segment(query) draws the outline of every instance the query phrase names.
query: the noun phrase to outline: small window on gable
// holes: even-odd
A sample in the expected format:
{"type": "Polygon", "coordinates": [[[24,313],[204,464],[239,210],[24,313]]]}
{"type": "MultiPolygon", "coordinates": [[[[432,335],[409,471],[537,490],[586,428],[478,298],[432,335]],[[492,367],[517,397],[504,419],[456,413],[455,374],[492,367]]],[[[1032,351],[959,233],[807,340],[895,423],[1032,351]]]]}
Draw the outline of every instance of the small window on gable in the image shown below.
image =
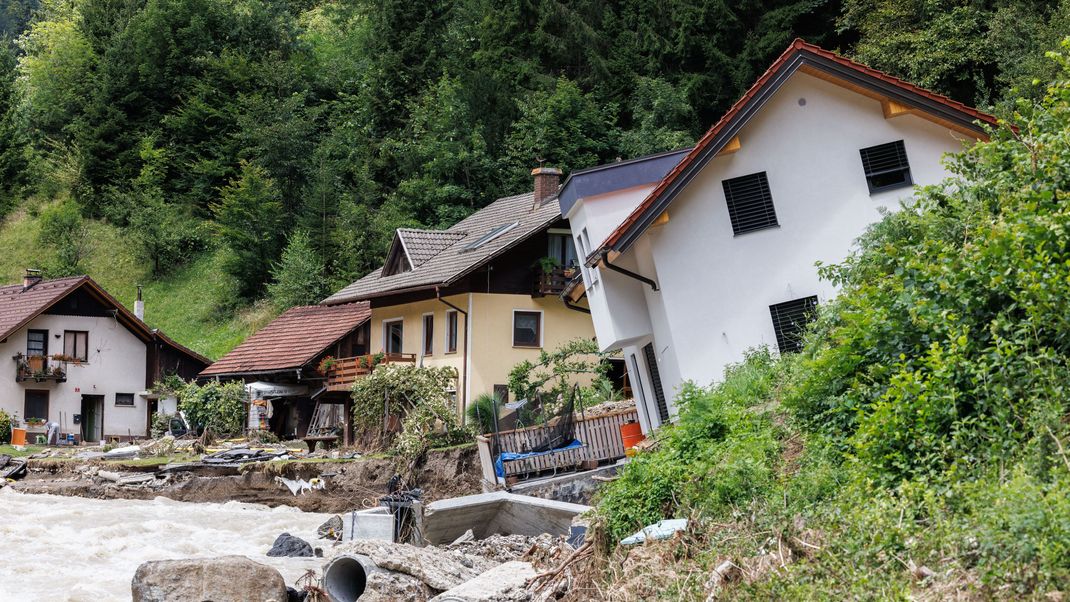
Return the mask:
{"type": "Polygon", "coordinates": [[[903,140],[861,149],[860,153],[866,179],[871,194],[913,185],[903,140]]]}
{"type": "Polygon", "coordinates": [[[75,360],[82,361],[87,361],[88,357],[88,333],[85,331],[64,331],[64,355],[75,360]]]}
{"type": "Polygon", "coordinates": [[[794,353],[802,349],[802,335],[807,325],[816,316],[817,299],[816,295],[769,306],[778,346],[780,353],[794,353]]]}
{"type": "Polygon", "coordinates": [[[733,231],[735,235],[777,226],[778,223],[767,178],[766,172],[756,173],[722,181],[733,231]]]}
{"type": "Polygon", "coordinates": [[[381,276],[391,276],[411,271],[412,267],[407,255],[402,245],[399,241],[395,241],[390,250],[386,261],[381,272],[381,276]]]}
{"type": "Polygon", "coordinates": [[[134,393],[115,393],[115,405],[125,407],[135,407],[134,393]]]}
{"type": "Polygon", "coordinates": [[[498,226],[492,229],[476,240],[464,246],[461,251],[470,251],[475,250],[489,243],[517,226],[519,222],[514,222],[509,224],[498,226]]]}

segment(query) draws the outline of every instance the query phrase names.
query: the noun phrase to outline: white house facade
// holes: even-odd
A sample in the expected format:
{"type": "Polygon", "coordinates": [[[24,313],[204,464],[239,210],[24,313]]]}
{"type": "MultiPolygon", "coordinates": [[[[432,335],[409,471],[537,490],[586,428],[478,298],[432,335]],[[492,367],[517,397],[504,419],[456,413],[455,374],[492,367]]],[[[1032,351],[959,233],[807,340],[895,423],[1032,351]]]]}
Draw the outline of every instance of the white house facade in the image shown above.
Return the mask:
{"type": "Polygon", "coordinates": [[[86,276],[43,281],[31,275],[22,284],[0,287],[0,358],[10,358],[9,368],[0,372],[0,408],[15,418],[28,431],[30,443],[45,432],[44,422],[58,423],[61,436],[71,435],[75,441],[125,440],[147,436],[153,414],[161,402],[148,391],[155,380],[168,373],[190,378],[209,364],[208,360],[170,340],[119,304],[86,276]]]}
{"type": "Polygon", "coordinates": [[[976,121],[995,123],[991,117],[809,45],[797,41],[693,149],[580,172],[564,184],[561,197],[582,254],[588,256],[582,278],[602,350],[622,349],[645,431],[658,426],[674,416],[673,394],[685,380],[704,385],[720,380],[727,365],[740,361],[748,349],[765,345],[785,353],[797,348],[799,332],[816,307],[837,293],[833,284],[819,278],[817,265],[841,262],[867,227],[913,194],[912,186],[937,183],[947,175],[941,158],[986,135],[976,121]]]}

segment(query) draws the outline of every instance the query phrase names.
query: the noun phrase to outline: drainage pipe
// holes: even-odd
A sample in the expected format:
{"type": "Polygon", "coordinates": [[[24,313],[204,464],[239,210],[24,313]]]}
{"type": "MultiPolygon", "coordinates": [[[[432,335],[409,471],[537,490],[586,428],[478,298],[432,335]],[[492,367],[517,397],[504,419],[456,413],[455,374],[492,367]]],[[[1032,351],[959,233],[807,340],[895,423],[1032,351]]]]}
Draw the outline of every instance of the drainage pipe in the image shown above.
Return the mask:
{"type": "MultiPolygon", "coordinates": [[[[458,391],[458,397],[461,401],[461,411],[460,413],[462,424],[465,420],[466,414],[464,410],[467,406],[467,398],[469,370],[469,335],[470,331],[469,324],[469,313],[442,297],[440,287],[435,287],[435,291],[436,299],[457,312],[464,317],[465,325],[465,333],[464,342],[462,350],[462,375],[464,386],[464,392],[458,391]]],[[[469,308],[471,308],[471,293],[469,293],[469,308]]],[[[460,336],[460,327],[458,323],[458,336],[460,336]]]]}
{"type": "Polygon", "coordinates": [[[601,262],[606,268],[624,275],[649,285],[654,292],[659,290],[658,284],[653,280],[619,266],[611,264],[608,256],[610,251],[603,251],[601,255],[601,262]]]}
{"type": "Polygon", "coordinates": [[[368,576],[373,572],[379,570],[376,564],[367,556],[356,554],[344,554],[335,558],[324,567],[322,583],[330,602],[354,602],[360,598],[367,586],[368,576]]]}

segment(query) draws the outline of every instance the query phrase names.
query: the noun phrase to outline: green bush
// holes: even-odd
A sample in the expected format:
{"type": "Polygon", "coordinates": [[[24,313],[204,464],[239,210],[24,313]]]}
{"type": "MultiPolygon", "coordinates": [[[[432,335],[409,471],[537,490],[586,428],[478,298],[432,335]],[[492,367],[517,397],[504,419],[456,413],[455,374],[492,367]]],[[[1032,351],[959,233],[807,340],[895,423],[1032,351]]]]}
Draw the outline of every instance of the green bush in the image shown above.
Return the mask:
{"type": "Polygon", "coordinates": [[[494,418],[500,401],[493,394],[485,393],[475,398],[468,406],[466,410],[467,422],[475,427],[482,434],[490,433],[494,432],[495,422],[494,418]]]}
{"type": "Polygon", "coordinates": [[[0,410],[0,443],[10,443],[11,439],[12,418],[8,413],[3,410],[0,410]]]}
{"type": "MultiPolygon", "coordinates": [[[[461,426],[449,390],[456,385],[457,371],[447,366],[436,368],[397,364],[384,364],[376,367],[371,374],[355,383],[352,394],[354,400],[353,411],[354,423],[358,429],[371,433],[381,433],[384,423],[384,409],[388,410],[391,416],[402,417],[401,433],[394,442],[394,449],[405,456],[414,457],[431,447],[448,446],[471,440],[473,433],[461,426]]],[[[389,438],[379,441],[384,445],[390,443],[389,438]]]]}
{"type": "Polygon", "coordinates": [[[227,436],[241,434],[244,430],[247,414],[247,394],[241,381],[222,383],[218,381],[210,381],[202,385],[192,382],[184,387],[179,396],[179,408],[185,415],[191,426],[201,426],[218,436],[227,436]]]}
{"type": "Polygon", "coordinates": [[[776,454],[780,448],[775,426],[768,411],[758,405],[773,398],[784,364],[773,359],[766,349],[750,353],[743,363],[729,369],[724,382],[707,390],[686,384],[675,401],[681,409],[679,424],[664,427],[655,435],[659,444],[656,450],[639,454],[627,466],[618,479],[603,488],[599,494],[598,513],[605,521],[608,535],[613,542],[646,525],[664,518],[683,517],[696,510],[711,515],[721,515],[767,490],[773,483],[776,454]]]}

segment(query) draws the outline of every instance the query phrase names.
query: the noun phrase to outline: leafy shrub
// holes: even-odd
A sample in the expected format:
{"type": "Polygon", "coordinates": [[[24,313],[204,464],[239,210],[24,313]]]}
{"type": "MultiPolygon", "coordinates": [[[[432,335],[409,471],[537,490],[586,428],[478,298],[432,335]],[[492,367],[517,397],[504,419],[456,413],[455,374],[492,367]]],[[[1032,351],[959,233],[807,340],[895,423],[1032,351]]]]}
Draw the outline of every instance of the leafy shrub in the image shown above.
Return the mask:
{"type": "MultiPolygon", "coordinates": [[[[403,416],[400,434],[394,442],[396,450],[403,455],[414,456],[431,447],[456,444],[472,438],[472,434],[460,425],[449,390],[455,386],[457,371],[449,367],[424,367],[396,364],[385,364],[376,367],[370,375],[355,382],[352,394],[354,400],[353,415],[356,427],[369,433],[382,433],[385,418],[384,409],[392,416],[403,416]]],[[[382,446],[390,443],[391,433],[379,442],[382,446]]]]}
{"type": "Polygon", "coordinates": [[[779,448],[774,426],[767,412],[754,407],[772,398],[781,373],[781,366],[765,349],[750,353],[743,363],[728,370],[724,382],[706,390],[687,383],[676,400],[681,409],[679,424],[663,427],[656,435],[660,443],[656,450],[639,454],[628,464],[619,479],[605,486],[599,495],[598,513],[605,520],[609,537],[615,541],[652,522],[697,509],[715,515],[759,495],[773,484],[775,455],[779,448]]]}
{"type": "Polygon", "coordinates": [[[153,414],[150,429],[150,431],[152,438],[157,439],[164,436],[170,429],[170,422],[174,415],[157,412],[158,413],[153,414]]]}
{"type": "Polygon", "coordinates": [[[499,401],[493,394],[484,393],[473,400],[468,406],[466,410],[467,422],[477,428],[481,434],[494,432],[495,420],[494,420],[499,401]]]}
{"type": "MultiPolygon", "coordinates": [[[[542,393],[546,400],[565,399],[578,376],[590,375],[596,378],[605,376],[609,367],[603,360],[604,354],[599,353],[597,343],[592,339],[575,339],[562,344],[552,352],[540,351],[539,359],[535,362],[525,360],[512,367],[509,378],[509,388],[518,399],[534,400],[537,393],[542,393]]],[[[581,396],[581,400],[592,396],[581,396]]]]}
{"type": "Polygon", "coordinates": [[[185,415],[191,426],[202,426],[218,436],[236,435],[243,432],[246,419],[246,406],[247,396],[243,383],[239,381],[224,382],[210,381],[202,385],[192,382],[185,386],[179,395],[179,408],[185,415]]]}
{"type": "Polygon", "coordinates": [[[3,410],[0,410],[0,443],[10,443],[11,439],[12,418],[8,413],[3,410]]]}

